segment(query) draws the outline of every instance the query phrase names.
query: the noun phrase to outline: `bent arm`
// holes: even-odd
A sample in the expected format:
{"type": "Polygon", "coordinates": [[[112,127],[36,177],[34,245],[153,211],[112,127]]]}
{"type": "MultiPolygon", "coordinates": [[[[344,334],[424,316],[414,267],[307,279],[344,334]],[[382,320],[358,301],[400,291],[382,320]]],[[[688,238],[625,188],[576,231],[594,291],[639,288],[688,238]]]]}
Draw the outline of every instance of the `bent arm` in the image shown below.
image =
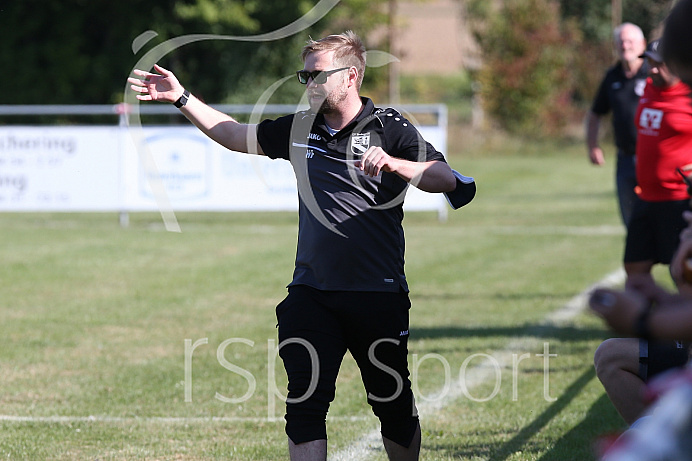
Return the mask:
{"type": "Polygon", "coordinates": [[[663,310],[658,310],[652,313],[647,324],[652,338],[662,339],[683,340],[688,341],[692,340],[692,307],[689,302],[687,306],[678,306],[663,310]]]}
{"type": "MultiPolygon", "coordinates": [[[[644,295],[633,290],[622,291],[606,289],[597,289],[590,298],[589,303],[594,312],[601,316],[611,329],[618,333],[630,336],[637,336],[640,317],[650,303],[644,295]]],[[[685,295],[659,294],[656,301],[656,305],[645,320],[646,324],[644,326],[652,339],[692,340],[692,299],[685,295]]],[[[659,289],[659,293],[663,293],[663,289],[659,289]]]]}
{"type": "Polygon", "coordinates": [[[454,190],[456,186],[456,179],[449,165],[445,162],[436,160],[424,162],[417,162],[390,156],[380,146],[371,146],[362,156],[354,165],[367,175],[374,177],[383,171],[396,174],[407,182],[424,191],[433,193],[440,192],[448,192],[454,190]]]}
{"type": "Polygon", "coordinates": [[[439,192],[449,192],[455,189],[456,185],[456,180],[452,171],[448,164],[442,161],[414,162],[407,160],[394,158],[392,172],[396,174],[414,186],[426,192],[436,193],[439,192]]]}

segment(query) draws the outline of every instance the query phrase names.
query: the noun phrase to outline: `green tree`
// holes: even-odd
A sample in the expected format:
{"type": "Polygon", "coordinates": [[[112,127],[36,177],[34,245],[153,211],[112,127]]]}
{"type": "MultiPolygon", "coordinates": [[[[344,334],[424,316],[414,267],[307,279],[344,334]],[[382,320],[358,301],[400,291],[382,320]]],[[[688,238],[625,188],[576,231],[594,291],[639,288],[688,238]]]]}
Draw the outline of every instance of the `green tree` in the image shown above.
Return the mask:
{"type": "Polygon", "coordinates": [[[574,27],[560,21],[559,4],[550,0],[506,0],[498,13],[491,16],[481,42],[484,52],[484,64],[479,76],[481,92],[486,109],[496,122],[508,131],[528,135],[538,135],[556,133],[566,124],[570,117],[570,101],[573,84],[570,71],[574,45],[580,38],[574,27]]]}
{"type": "MultiPolygon", "coordinates": [[[[467,10],[474,20],[474,32],[483,50],[485,65],[480,77],[484,84],[484,95],[491,115],[503,126],[516,131],[532,131],[522,125],[524,114],[533,114],[535,130],[548,133],[572,118],[572,122],[579,122],[590,103],[606,69],[615,62],[612,41],[611,0],[545,0],[538,2],[531,0],[501,0],[494,2],[483,0],[461,0],[467,2],[467,10]],[[538,87],[534,88],[528,85],[534,78],[538,87]],[[535,45],[527,47],[527,36],[535,45]],[[527,71],[531,77],[522,82],[527,71]],[[523,74],[518,76],[513,73],[518,70],[523,74]],[[556,66],[552,71],[548,65],[556,66]]],[[[622,0],[622,21],[638,24],[649,39],[653,39],[674,0],[622,0]]]]}
{"type": "MultiPolygon", "coordinates": [[[[215,40],[207,40],[193,43],[177,49],[165,58],[161,64],[171,69],[196,95],[209,102],[252,103],[272,84],[281,78],[290,75],[298,69],[300,50],[312,28],[281,40],[264,42],[215,40]]],[[[246,1],[232,0],[177,0],[175,12],[184,22],[171,30],[164,30],[167,35],[159,37],[161,41],[190,34],[210,34],[232,36],[258,35],[274,31],[301,17],[313,7],[315,2],[306,0],[287,2],[279,0],[246,1]]],[[[302,92],[301,86],[287,84],[278,89],[270,102],[295,102],[302,92]]]]}
{"type": "Polygon", "coordinates": [[[0,96],[0,104],[74,104],[115,102],[116,88],[123,87],[124,67],[134,62],[130,45],[131,41],[150,24],[154,25],[168,22],[169,17],[166,12],[172,8],[173,0],[157,0],[153,2],[137,1],[100,2],[87,0],[13,0],[0,5],[0,68],[5,69],[0,75],[0,82],[5,89],[0,96]]]}
{"type": "MultiPolygon", "coordinates": [[[[563,21],[572,21],[578,25],[583,37],[581,43],[576,44],[576,51],[573,70],[575,86],[573,93],[573,105],[583,111],[589,106],[606,69],[615,63],[615,56],[613,46],[613,34],[611,16],[611,0],[585,0],[577,2],[570,0],[560,0],[563,21]]],[[[646,37],[650,40],[655,38],[661,23],[665,18],[673,2],[669,0],[622,0],[622,22],[631,22],[640,26],[646,37]]]]}
{"type": "MultiPolygon", "coordinates": [[[[272,32],[300,18],[317,4],[317,0],[132,0],[106,1],[84,0],[11,0],[0,4],[0,65],[5,71],[0,74],[0,82],[6,90],[0,96],[0,104],[101,104],[122,102],[126,78],[139,59],[151,48],[172,38],[193,34],[245,36],[272,32]],[[132,41],[147,30],[157,34],[133,54],[132,41]]],[[[174,71],[191,90],[208,102],[253,103],[268,86],[298,69],[300,50],[309,35],[339,32],[350,27],[365,37],[382,15],[380,5],[384,1],[343,0],[313,27],[281,40],[262,42],[207,40],[186,44],[166,55],[159,64],[174,71]]],[[[295,102],[304,90],[300,85],[286,84],[281,87],[270,102],[295,102]]]]}

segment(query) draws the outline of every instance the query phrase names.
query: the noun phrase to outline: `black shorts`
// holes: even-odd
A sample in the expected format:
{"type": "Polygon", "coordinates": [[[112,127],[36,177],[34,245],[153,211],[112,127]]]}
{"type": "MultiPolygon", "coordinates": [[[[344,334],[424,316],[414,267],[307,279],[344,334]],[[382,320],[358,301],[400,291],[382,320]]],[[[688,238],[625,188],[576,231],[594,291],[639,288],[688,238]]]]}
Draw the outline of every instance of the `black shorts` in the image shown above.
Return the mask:
{"type": "Polygon", "coordinates": [[[639,374],[642,379],[646,381],[663,372],[676,367],[680,367],[686,364],[689,360],[689,344],[685,342],[667,340],[665,341],[650,341],[639,339],[640,357],[639,356],[640,369],[639,374]]]}
{"type": "Polygon", "coordinates": [[[656,263],[669,264],[679,244],[679,236],[682,230],[688,225],[682,216],[682,212],[690,209],[688,200],[660,202],[649,202],[638,199],[634,205],[627,232],[624,256],[624,263],[650,261],[656,263]]]}
{"type": "Polygon", "coordinates": [[[358,365],[370,405],[381,422],[383,436],[403,446],[409,446],[418,424],[408,371],[409,301],[408,293],[322,291],[303,285],[289,287],[289,294],[276,308],[279,332],[279,353],[284,363],[289,382],[286,409],[286,432],[295,444],[326,438],[326,413],[335,395],[336,379],[345,353],[349,350],[358,365]]]}

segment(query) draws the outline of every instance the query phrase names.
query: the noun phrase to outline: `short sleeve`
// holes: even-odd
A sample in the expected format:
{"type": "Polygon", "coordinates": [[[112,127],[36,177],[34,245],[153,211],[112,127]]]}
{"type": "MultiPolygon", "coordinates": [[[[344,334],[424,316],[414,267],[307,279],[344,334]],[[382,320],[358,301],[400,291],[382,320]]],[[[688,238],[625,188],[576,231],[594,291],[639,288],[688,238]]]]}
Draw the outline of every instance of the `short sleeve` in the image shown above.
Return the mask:
{"type": "Polygon", "coordinates": [[[611,110],[610,100],[608,94],[608,78],[604,78],[600,85],[593,102],[591,109],[592,112],[599,115],[604,115],[608,114],[611,110]]]}
{"type": "Polygon", "coordinates": [[[387,149],[387,153],[392,156],[414,161],[424,162],[427,161],[445,161],[444,155],[438,151],[428,142],[424,139],[420,133],[412,123],[398,112],[392,109],[387,109],[379,116],[383,120],[387,149]]]}
{"type": "Polygon", "coordinates": [[[294,115],[288,115],[275,120],[267,119],[258,124],[257,129],[257,139],[265,155],[270,158],[275,159],[280,158],[290,160],[290,132],[294,115]]]}

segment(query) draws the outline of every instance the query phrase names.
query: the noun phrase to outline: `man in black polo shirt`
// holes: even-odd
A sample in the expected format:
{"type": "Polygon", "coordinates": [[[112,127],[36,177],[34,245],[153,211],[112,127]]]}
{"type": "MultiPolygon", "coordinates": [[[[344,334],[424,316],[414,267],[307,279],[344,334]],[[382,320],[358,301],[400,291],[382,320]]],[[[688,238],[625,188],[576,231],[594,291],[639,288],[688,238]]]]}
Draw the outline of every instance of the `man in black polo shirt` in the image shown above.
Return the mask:
{"type": "Polygon", "coordinates": [[[639,27],[630,23],[624,23],[616,28],[613,35],[614,43],[619,59],[617,63],[608,70],[598,90],[591,109],[587,115],[586,128],[586,139],[590,162],[596,165],[603,165],[605,161],[603,152],[599,144],[600,123],[603,117],[612,111],[612,122],[617,152],[616,185],[621,217],[624,224],[628,224],[633,204],[636,198],[635,150],[637,135],[634,119],[640,97],[643,93],[649,68],[641,57],[647,45],[644,35],[639,27]]]}
{"type": "Polygon", "coordinates": [[[390,459],[418,460],[421,434],[409,377],[407,354],[410,303],[404,269],[403,199],[409,183],[427,192],[453,192],[464,187],[439,152],[421,138],[417,130],[394,109],[376,109],[371,100],[359,96],[365,65],[365,48],[358,37],[351,32],[309,41],[303,50],[304,69],[297,73],[300,83],[305,84],[310,110],[253,125],[244,125],[202,103],[183,88],[172,73],[156,65],[156,73],[135,70],[137,77],[129,79],[140,100],[173,101],[183,114],[211,138],[233,151],[255,153],[291,161],[297,180],[299,195],[299,229],[295,271],[285,299],[276,307],[281,354],[289,378],[286,423],[291,460],[325,460],[327,452],[326,414],[335,393],[335,381],[344,355],[348,349],[359,365],[369,402],[380,421],[384,445],[390,459]]]}

